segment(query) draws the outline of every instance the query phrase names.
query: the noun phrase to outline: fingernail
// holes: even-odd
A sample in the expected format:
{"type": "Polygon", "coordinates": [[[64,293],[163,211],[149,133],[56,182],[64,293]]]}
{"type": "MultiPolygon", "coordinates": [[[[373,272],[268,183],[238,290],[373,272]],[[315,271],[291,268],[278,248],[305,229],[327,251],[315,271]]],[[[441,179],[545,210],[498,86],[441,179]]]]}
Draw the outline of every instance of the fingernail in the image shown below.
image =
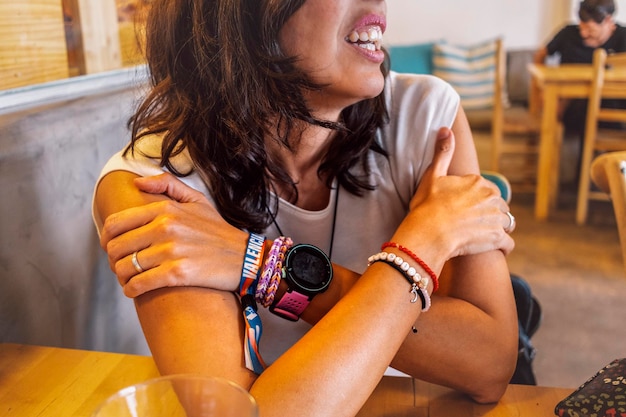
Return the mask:
{"type": "Polygon", "coordinates": [[[437,140],[440,140],[448,138],[450,135],[450,130],[445,128],[443,128],[439,130],[437,136],[437,140]]]}

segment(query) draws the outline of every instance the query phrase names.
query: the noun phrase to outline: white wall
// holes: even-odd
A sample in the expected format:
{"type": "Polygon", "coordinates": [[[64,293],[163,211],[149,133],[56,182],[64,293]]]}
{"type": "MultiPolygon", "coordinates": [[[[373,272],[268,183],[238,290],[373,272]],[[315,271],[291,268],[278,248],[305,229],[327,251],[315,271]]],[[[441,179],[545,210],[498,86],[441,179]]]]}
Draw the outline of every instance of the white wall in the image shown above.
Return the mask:
{"type": "MultiPolygon", "coordinates": [[[[543,44],[565,23],[575,21],[577,15],[571,11],[577,11],[578,0],[476,0],[472,1],[462,0],[439,0],[435,2],[422,0],[387,0],[388,24],[384,42],[388,45],[396,45],[445,39],[450,42],[466,45],[500,36],[503,37],[507,48],[535,48],[543,44]]],[[[626,0],[616,0],[618,10],[616,17],[618,22],[626,22],[626,0]]]]}

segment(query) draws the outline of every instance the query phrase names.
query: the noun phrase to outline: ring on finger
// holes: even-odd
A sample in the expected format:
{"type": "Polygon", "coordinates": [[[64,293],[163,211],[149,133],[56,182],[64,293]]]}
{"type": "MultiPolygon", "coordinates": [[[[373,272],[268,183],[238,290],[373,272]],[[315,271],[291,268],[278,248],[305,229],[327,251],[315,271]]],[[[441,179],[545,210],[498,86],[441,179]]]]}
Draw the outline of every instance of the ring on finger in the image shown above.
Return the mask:
{"type": "Polygon", "coordinates": [[[514,230],[516,222],[515,218],[511,213],[510,211],[507,211],[506,214],[507,215],[509,219],[509,223],[504,229],[506,233],[509,233],[514,230]]]}
{"type": "Polygon", "coordinates": [[[138,274],[144,272],[144,270],[140,264],[137,257],[138,253],[138,251],[135,251],[132,256],[131,260],[134,267],[138,274]]]}

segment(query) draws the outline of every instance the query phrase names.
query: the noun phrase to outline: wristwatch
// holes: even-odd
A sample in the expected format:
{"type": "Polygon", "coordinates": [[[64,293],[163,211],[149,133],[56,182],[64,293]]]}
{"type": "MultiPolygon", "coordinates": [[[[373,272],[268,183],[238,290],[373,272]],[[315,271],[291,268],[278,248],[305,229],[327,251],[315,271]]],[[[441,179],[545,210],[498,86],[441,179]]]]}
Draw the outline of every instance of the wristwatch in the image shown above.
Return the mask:
{"type": "Polygon", "coordinates": [[[288,285],[288,289],[280,299],[276,299],[269,308],[271,312],[290,321],[297,321],[314,296],[327,290],[333,277],[333,271],[331,261],[323,251],[314,245],[306,244],[298,244],[289,249],[285,256],[282,278],[288,285]]]}

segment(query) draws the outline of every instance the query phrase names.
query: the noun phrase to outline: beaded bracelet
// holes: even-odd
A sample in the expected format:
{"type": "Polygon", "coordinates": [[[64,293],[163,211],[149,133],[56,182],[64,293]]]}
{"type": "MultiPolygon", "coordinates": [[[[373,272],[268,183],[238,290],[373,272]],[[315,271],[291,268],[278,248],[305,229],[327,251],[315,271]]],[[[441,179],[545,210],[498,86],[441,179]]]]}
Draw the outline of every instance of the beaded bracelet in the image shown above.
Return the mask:
{"type": "Polygon", "coordinates": [[[376,262],[383,262],[393,267],[404,276],[411,285],[411,289],[410,291],[413,295],[412,303],[417,302],[418,297],[421,301],[422,307],[421,311],[425,312],[429,310],[431,306],[431,300],[427,290],[429,279],[428,277],[422,277],[414,267],[413,267],[401,257],[384,251],[368,257],[368,266],[376,262]]]}
{"type": "Polygon", "coordinates": [[[255,299],[265,307],[271,306],[282,277],[282,268],[286,252],[293,245],[293,241],[288,237],[281,236],[274,240],[264,264],[263,270],[256,289],[255,299]]]}
{"type": "Polygon", "coordinates": [[[407,255],[423,268],[425,272],[427,272],[431,278],[433,282],[433,292],[437,291],[439,287],[439,283],[438,278],[434,271],[420,258],[417,255],[407,248],[394,242],[385,242],[381,247],[381,251],[383,251],[389,247],[393,247],[398,249],[407,255]]]}

